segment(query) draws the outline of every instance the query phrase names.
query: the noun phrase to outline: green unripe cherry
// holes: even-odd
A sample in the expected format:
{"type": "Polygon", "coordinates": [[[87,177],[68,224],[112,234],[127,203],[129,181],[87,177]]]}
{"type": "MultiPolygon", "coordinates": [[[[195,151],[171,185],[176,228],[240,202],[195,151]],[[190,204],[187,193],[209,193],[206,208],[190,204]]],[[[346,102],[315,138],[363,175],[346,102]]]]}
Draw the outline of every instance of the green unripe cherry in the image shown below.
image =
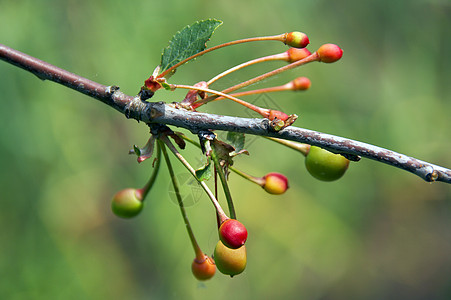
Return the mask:
{"type": "Polygon", "coordinates": [[[112,204],[111,205],[113,213],[117,216],[123,218],[131,218],[139,214],[143,207],[142,196],[139,190],[131,188],[126,189],[122,190],[115,194],[112,200],[112,204]]]}
{"type": "Polygon", "coordinates": [[[311,146],[305,160],[305,164],[308,171],[312,176],[320,180],[325,181],[333,181],[338,179],[343,176],[347,169],[349,165],[349,160],[339,154],[335,154],[319,147],[311,146]]]}
{"type": "Polygon", "coordinates": [[[232,249],[227,247],[219,240],[214,251],[214,258],[217,268],[221,273],[232,276],[237,275],[243,272],[246,266],[247,261],[246,250],[245,245],[244,245],[237,249],[232,249]]]}

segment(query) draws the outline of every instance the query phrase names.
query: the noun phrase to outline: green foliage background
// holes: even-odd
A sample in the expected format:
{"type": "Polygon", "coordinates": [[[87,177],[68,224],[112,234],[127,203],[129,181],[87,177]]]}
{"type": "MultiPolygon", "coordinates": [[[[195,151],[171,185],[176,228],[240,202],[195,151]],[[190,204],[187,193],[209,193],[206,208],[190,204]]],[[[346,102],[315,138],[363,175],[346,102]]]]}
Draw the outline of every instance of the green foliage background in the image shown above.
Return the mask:
{"type": "MultiPolygon", "coordinates": [[[[194,257],[177,207],[170,196],[167,170],[163,169],[140,217],[133,220],[118,220],[110,212],[110,199],[118,189],[143,186],[150,173],[150,161],[139,165],[127,153],[133,144],[144,145],[148,136],[148,129],[98,102],[54,83],[43,82],[26,72],[0,61],[0,299],[276,299],[450,299],[451,292],[451,187],[443,183],[429,184],[410,174],[382,164],[366,160],[353,164],[343,180],[331,183],[318,182],[307,174],[300,154],[262,139],[248,137],[249,157],[238,157],[235,166],[259,177],[273,170],[289,175],[291,188],[284,196],[272,196],[233,175],[230,180],[238,217],[249,229],[248,266],[245,273],[232,279],[220,274],[201,285],[191,276],[190,265],[194,257]]],[[[356,1],[177,1],[30,1],[0,0],[0,42],[101,83],[119,85],[127,94],[135,94],[160,60],[160,52],[178,29],[199,19],[216,18],[224,21],[211,40],[210,45],[239,38],[298,30],[306,32],[310,37],[312,50],[329,41],[344,48],[343,60],[331,65],[315,63],[264,82],[258,86],[282,84],[297,76],[308,76],[312,81],[311,91],[301,93],[281,93],[249,100],[261,105],[265,103],[299,115],[298,126],[369,142],[451,168],[451,4],[446,0],[356,1]]],[[[181,68],[170,82],[191,84],[210,78],[229,67],[255,57],[285,51],[285,45],[265,42],[219,50],[181,68]]],[[[198,240],[205,252],[211,253],[217,240],[213,208],[204,196],[187,209],[198,240]]],[[[217,88],[223,88],[282,64],[270,63],[254,67],[218,82],[217,88]]],[[[204,111],[249,116],[241,106],[225,102],[208,105],[204,111]]],[[[184,93],[160,91],[156,100],[179,101],[184,93]]],[[[189,147],[185,155],[198,168],[201,164],[197,150],[189,147]]],[[[184,177],[184,169],[176,170],[184,177]]]]}

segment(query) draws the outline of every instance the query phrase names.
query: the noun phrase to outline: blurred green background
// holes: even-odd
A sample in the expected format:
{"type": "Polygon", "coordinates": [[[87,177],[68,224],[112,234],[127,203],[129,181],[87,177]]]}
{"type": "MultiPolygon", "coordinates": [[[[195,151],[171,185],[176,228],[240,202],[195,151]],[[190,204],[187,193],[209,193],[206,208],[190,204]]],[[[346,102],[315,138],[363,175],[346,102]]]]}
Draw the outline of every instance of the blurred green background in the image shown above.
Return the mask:
{"type": "MultiPolygon", "coordinates": [[[[249,229],[248,266],[244,273],[231,279],[219,273],[207,283],[198,283],[191,274],[190,265],[194,256],[178,209],[170,196],[167,170],[163,169],[141,215],[134,220],[119,220],[110,212],[110,200],[116,191],[128,187],[141,187],[149,176],[152,164],[148,161],[140,165],[127,153],[134,143],[143,146],[148,137],[148,129],[95,100],[51,82],[44,82],[27,72],[0,61],[0,299],[208,299],[451,299],[451,186],[443,183],[430,184],[411,174],[376,162],[365,160],[352,165],[344,178],[334,183],[318,182],[307,174],[300,154],[262,139],[248,136],[250,156],[237,158],[235,166],[259,177],[271,171],[284,172],[290,179],[290,189],[284,196],[273,196],[232,174],[230,182],[239,218],[249,229]]],[[[241,38],[300,30],[309,34],[312,51],[328,41],[344,48],[343,60],[331,65],[314,63],[262,83],[258,87],[282,84],[297,76],[308,76],[313,82],[308,92],[271,94],[269,98],[249,97],[249,101],[262,105],[266,103],[299,116],[296,126],[348,137],[391,149],[440,165],[451,167],[451,3],[445,0],[359,1],[185,1],[24,1],[0,0],[0,42],[103,84],[118,85],[128,94],[135,94],[160,60],[161,50],[176,31],[197,20],[214,17],[224,21],[208,45],[241,38]]],[[[256,57],[285,51],[285,45],[270,42],[235,46],[209,54],[179,70],[170,82],[189,84],[208,79],[227,68],[256,57]]],[[[205,252],[212,253],[217,238],[213,209],[207,198],[203,196],[187,209],[199,243],[205,252]]],[[[284,64],[275,62],[252,67],[220,81],[215,87],[220,89],[284,64]]],[[[249,114],[238,105],[218,102],[207,106],[204,111],[244,116],[249,114]]],[[[154,98],[167,101],[179,101],[185,92],[160,92],[154,98]]],[[[198,151],[190,146],[184,153],[196,168],[201,165],[198,151]]],[[[177,175],[187,176],[182,167],[177,164],[177,175]]]]}

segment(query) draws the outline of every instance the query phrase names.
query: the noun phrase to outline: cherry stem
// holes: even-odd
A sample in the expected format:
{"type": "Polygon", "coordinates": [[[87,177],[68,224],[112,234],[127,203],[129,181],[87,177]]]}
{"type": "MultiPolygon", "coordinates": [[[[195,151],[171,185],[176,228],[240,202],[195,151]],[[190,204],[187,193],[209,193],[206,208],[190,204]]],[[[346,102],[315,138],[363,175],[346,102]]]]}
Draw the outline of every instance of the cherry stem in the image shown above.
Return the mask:
{"type": "Polygon", "coordinates": [[[196,259],[200,261],[204,259],[205,255],[199,246],[196,240],[191,226],[188,218],[186,212],[180,193],[179,185],[176,177],[171,163],[164,144],[160,140],[158,143],[163,153],[169,172],[177,199],[178,203],[185,225],[192,245],[195,253],[196,259]]]}
{"type": "MultiPolygon", "coordinates": [[[[217,200],[217,176],[219,172],[220,179],[224,189],[224,193],[225,193],[228,205],[230,214],[232,219],[236,219],[236,214],[231,196],[230,190],[229,190],[227,181],[217,158],[216,152],[213,146],[212,151],[212,158],[214,162],[214,166],[215,172],[214,171],[215,191],[215,195],[217,200]],[[224,178],[221,177],[224,176],[224,178]],[[218,167],[219,164],[219,169],[218,167]]],[[[177,133],[180,137],[192,144],[201,149],[201,147],[199,143],[191,139],[184,134],[182,133],[177,133]]],[[[218,220],[218,227],[220,226],[219,219],[218,220]]],[[[231,168],[231,166],[228,167],[231,168]]]]}
{"type": "Polygon", "coordinates": [[[211,158],[213,159],[215,166],[215,168],[219,176],[226,198],[229,210],[230,216],[231,217],[229,218],[236,219],[236,214],[229,187],[228,188],[228,183],[223,169],[221,165],[215,149],[214,145],[213,145],[211,153],[211,158]]]}
{"type": "Polygon", "coordinates": [[[217,176],[217,170],[215,165],[214,168],[214,193],[217,200],[219,201],[218,195],[218,191],[217,176]]]}
{"type": "MultiPolygon", "coordinates": [[[[287,65],[266,73],[248,80],[236,85],[226,89],[220,92],[225,94],[250,85],[263,80],[270,77],[277,75],[285,71],[304,65],[311,62],[319,60],[319,56],[317,52],[314,53],[302,59],[287,65]]],[[[217,98],[219,94],[215,94],[217,95],[208,97],[202,100],[203,104],[207,103],[217,98]]]]}
{"type": "Polygon", "coordinates": [[[261,186],[263,186],[265,183],[265,179],[253,176],[252,176],[242,171],[235,168],[236,167],[229,166],[229,169],[242,177],[248,180],[261,186]]]}
{"type": "Polygon", "coordinates": [[[139,189],[138,190],[142,197],[142,201],[144,201],[147,195],[155,182],[159,170],[161,159],[161,150],[159,144],[157,144],[157,152],[155,160],[155,165],[152,173],[149,179],[143,188],[139,189]]]}
{"type": "MultiPolygon", "coordinates": [[[[283,85],[273,87],[269,87],[260,89],[241,92],[238,93],[230,94],[230,96],[237,97],[245,96],[264,93],[273,92],[285,91],[289,90],[293,90],[293,86],[291,82],[288,83],[283,85]]],[[[198,107],[203,104],[205,99],[203,99],[195,103],[196,107],[198,107]]],[[[223,99],[223,97],[221,96],[213,100],[206,102],[211,102],[223,99]]]]}
{"type": "Polygon", "coordinates": [[[193,55],[185,59],[164,71],[159,75],[156,77],[159,78],[163,77],[188,61],[198,57],[202,55],[217,49],[225,47],[248,42],[261,41],[268,41],[272,40],[285,42],[286,38],[286,33],[278,35],[272,36],[258,37],[242,39],[229,42],[215,46],[212,47],[204,50],[193,55]]]}
{"type": "MultiPolygon", "coordinates": [[[[174,85],[176,84],[172,85],[171,86],[172,89],[179,88],[202,91],[218,95],[231,100],[244,106],[258,113],[264,117],[267,118],[269,117],[270,110],[256,106],[247,102],[219,91],[212,90],[208,88],[198,87],[187,85],[174,85]]],[[[201,105],[193,105],[194,109],[200,106],[201,105]]]]}
{"type": "Polygon", "coordinates": [[[219,74],[211,79],[207,82],[207,86],[209,86],[214,82],[221,78],[222,78],[231,73],[241,69],[248,66],[259,63],[268,61],[281,60],[287,60],[288,54],[285,52],[281,53],[268,56],[258,58],[245,62],[227,70],[219,74]]]}
{"type": "Polygon", "coordinates": [[[186,135],[181,132],[176,132],[176,134],[193,145],[199,148],[200,150],[201,148],[201,147],[199,143],[186,136],[186,135]]]}
{"type": "MultiPolygon", "coordinates": [[[[216,199],[220,199],[218,197],[217,180],[217,173],[216,166],[214,166],[214,175],[215,191],[215,195],[216,199]]],[[[219,229],[221,225],[221,221],[218,213],[216,213],[215,216],[216,216],[216,220],[218,229],[219,229]]],[[[219,230],[218,233],[219,235],[219,230]]],[[[220,236],[219,237],[220,239],[220,236]]]]}
{"type": "Polygon", "coordinates": [[[305,156],[307,156],[311,146],[308,144],[300,143],[287,140],[280,139],[276,138],[268,137],[264,137],[270,140],[274,141],[280,144],[288,147],[292,149],[296,150],[300,152],[305,156]]]}
{"type": "Polygon", "coordinates": [[[160,140],[162,140],[171,151],[179,160],[192,175],[196,179],[207,194],[210,199],[215,207],[216,210],[220,217],[221,221],[221,222],[227,220],[228,218],[213,194],[204,181],[199,180],[196,175],[195,170],[178,151],[168,138],[166,136],[162,136],[161,135],[160,140]]]}

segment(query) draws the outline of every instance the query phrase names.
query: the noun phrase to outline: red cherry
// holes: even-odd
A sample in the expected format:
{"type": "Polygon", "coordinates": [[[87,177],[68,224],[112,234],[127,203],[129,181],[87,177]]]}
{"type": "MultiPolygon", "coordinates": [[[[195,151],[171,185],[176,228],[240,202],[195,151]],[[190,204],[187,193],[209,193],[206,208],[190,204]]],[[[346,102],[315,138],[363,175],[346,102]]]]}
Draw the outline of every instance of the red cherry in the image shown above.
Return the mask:
{"type": "Polygon", "coordinates": [[[240,222],[234,219],[228,219],[222,223],[219,229],[219,235],[222,242],[228,247],[234,249],[238,248],[245,244],[248,235],[247,230],[244,225],[240,222]]]}
{"type": "Polygon", "coordinates": [[[339,60],[342,56],[343,54],[343,50],[338,46],[334,44],[323,44],[317,51],[318,54],[320,58],[320,61],[326,63],[332,63],[339,60]]]}

